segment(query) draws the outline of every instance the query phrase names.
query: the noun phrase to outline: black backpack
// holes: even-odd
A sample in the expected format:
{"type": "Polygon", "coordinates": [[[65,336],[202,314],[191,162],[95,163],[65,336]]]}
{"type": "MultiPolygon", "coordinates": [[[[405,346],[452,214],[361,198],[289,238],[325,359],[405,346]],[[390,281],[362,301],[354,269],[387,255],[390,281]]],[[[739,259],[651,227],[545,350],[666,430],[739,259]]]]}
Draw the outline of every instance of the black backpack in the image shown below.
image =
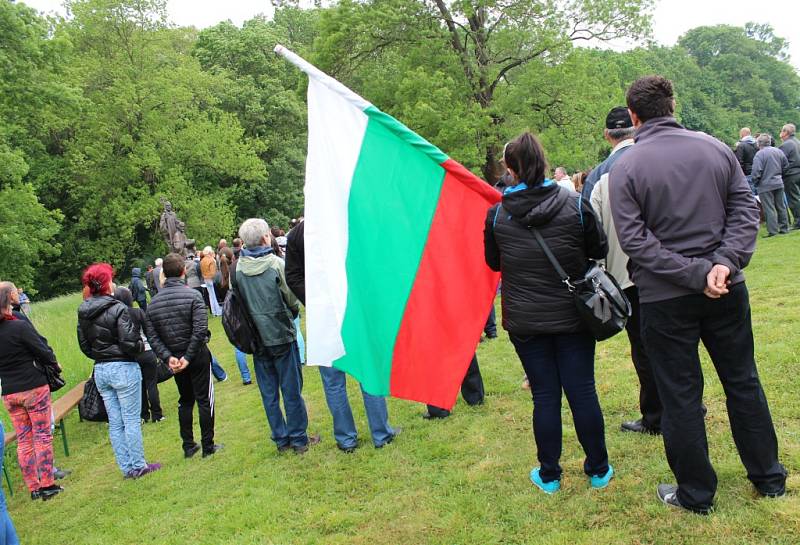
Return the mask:
{"type": "Polygon", "coordinates": [[[250,315],[245,302],[232,284],[223,302],[222,324],[226,334],[230,342],[241,351],[248,354],[253,354],[258,351],[261,345],[259,334],[257,329],[250,315]]]}
{"type": "Polygon", "coordinates": [[[78,407],[80,419],[97,422],[108,422],[108,415],[103,400],[96,386],[94,378],[94,373],[85,383],[83,396],[79,402],[78,407]]]}

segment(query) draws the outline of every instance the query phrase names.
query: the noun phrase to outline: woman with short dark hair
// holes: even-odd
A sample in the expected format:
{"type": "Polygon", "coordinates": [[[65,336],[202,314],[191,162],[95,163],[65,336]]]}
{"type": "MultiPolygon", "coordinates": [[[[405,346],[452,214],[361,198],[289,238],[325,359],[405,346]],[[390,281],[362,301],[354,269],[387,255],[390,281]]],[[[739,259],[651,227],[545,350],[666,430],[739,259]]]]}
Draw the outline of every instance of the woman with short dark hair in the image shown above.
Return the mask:
{"type": "Polygon", "coordinates": [[[86,300],[79,306],[77,334],[80,348],[85,355],[95,361],[94,370],[95,384],[103,399],[109,419],[109,435],[117,463],[125,478],[138,478],[161,468],[159,463],[148,464],[145,460],[142,440],[140,415],[142,374],[136,359],[142,352],[144,347],[140,334],[124,304],[113,298],[113,270],[108,263],[97,263],[87,267],[82,276],[86,300]]]}
{"type": "Polygon", "coordinates": [[[559,490],[562,471],[559,461],[562,447],[561,396],[564,391],[572,411],[576,432],[586,455],[584,470],[594,488],[604,488],[614,474],[608,460],[604,436],[604,422],[595,387],[594,374],[595,339],[582,324],[569,289],[561,280],[532,231],[536,229],[571,279],[580,279],[585,274],[589,258],[602,259],[608,250],[605,236],[589,203],[582,201],[579,194],[561,187],[544,176],[547,166],[544,151],[538,141],[531,133],[524,133],[507,144],[504,151],[504,160],[510,179],[501,203],[489,210],[484,229],[486,263],[494,270],[502,273],[503,327],[508,331],[531,385],[534,406],[533,429],[540,465],[529,473],[532,483],[549,495],[559,490]]]}
{"type": "Polygon", "coordinates": [[[31,494],[31,498],[47,500],[64,489],[54,483],[53,455],[51,425],[51,394],[45,374],[34,366],[34,361],[40,366],[48,365],[60,371],[60,367],[52,350],[28,320],[12,310],[12,306],[18,302],[18,292],[13,283],[0,281],[0,380],[3,400],[17,435],[17,453],[24,480],[31,494]]]}

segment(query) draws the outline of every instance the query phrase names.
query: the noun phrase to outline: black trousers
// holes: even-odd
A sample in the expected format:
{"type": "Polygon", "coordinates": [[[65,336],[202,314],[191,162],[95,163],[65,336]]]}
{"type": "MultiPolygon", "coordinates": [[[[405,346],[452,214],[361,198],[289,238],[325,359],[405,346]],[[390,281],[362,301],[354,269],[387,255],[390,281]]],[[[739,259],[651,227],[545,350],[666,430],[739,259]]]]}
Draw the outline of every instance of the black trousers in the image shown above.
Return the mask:
{"type": "MultiPolygon", "coordinates": [[[[462,396],[468,405],[472,406],[482,404],[485,396],[484,386],[476,355],[474,355],[469,366],[466,374],[462,382],[461,389],[462,396]]],[[[430,415],[436,417],[449,417],[450,411],[427,404],[427,409],[430,415]]]]}
{"type": "Polygon", "coordinates": [[[496,313],[493,300],[493,303],[491,309],[484,328],[484,332],[488,337],[493,338],[497,336],[496,313]]]}
{"type": "Polygon", "coordinates": [[[728,295],[716,300],[697,294],[641,305],[643,335],[663,407],[662,430],[667,459],[678,483],[678,498],[682,505],[693,510],[708,510],[712,505],[717,485],[717,478],[709,459],[707,440],[702,410],[703,378],[697,347],[701,340],[708,351],[725,392],[727,408],[734,441],[750,480],[761,493],[775,493],[785,489],[786,470],[778,461],[778,444],[766,398],[756,369],[748,292],[744,282],[731,287],[728,295]]]}
{"type": "Polygon", "coordinates": [[[626,331],[631,347],[631,358],[639,380],[640,388],[639,402],[643,426],[656,433],[660,432],[661,428],[662,406],[653,374],[650,361],[642,339],[641,330],[641,316],[638,291],[635,285],[623,290],[631,303],[632,313],[626,325],[626,331]]]}
{"type": "Polygon", "coordinates": [[[180,430],[184,451],[187,452],[196,446],[193,433],[193,409],[196,402],[198,408],[201,435],[201,443],[203,452],[211,452],[214,444],[214,390],[211,375],[211,362],[210,353],[205,346],[193,361],[181,372],[174,375],[179,394],[179,407],[178,411],[180,430]]]}
{"type": "Polygon", "coordinates": [[[157,381],[157,358],[153,351],[148,350],[144,352],[137,358],[142,374],[142,393],[141,418],[145,420],[155,420],[161,418],[163,415],[157,381]]]}

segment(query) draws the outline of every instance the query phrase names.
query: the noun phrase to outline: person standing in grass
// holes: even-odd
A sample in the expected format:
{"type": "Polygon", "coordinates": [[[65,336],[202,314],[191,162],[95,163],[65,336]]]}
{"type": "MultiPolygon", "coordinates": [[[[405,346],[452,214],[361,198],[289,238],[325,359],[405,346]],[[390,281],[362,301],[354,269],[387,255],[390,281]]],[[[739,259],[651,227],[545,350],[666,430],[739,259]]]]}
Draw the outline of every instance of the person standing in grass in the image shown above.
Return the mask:
{"type": "Polygon", "coordinates": [[[222,449],[223,445],[214,443],[214,388],[211,375],[211,355],[207,347],[210,334],[208,327],[208,317],[202,296],[198,291],[187,286],[184,280],[187,270],[184,258],[176,253],[170,253],[164,259],[162,265],[166,280],[156,297],[152,299],[145,317],[145,330],[147,338],[156,355],[169,366],[175,375],[174,379],[179,393],[179,422],[184,456],[189,459],[202,449],[202,457],[208,457],[222,449]],[[193,408],[196,403],[198,407],[201,435],[201,446],[194,441],[193,426],[193,408]]]}
{"type": "Polygon", "coordinates": [[[488,210],[484,235],[486,261],[491,269],[502,273],[502,304],[503,326],[508,332],[531,385],[533,401],[533,429],[540,465],[530,472],[531,483],[550,495],[560,489],[562,469],[559,463],[562,447],[561,401],[563,389],[570,406],[577,435],[586,455],[584,469],[593,488],[605,488],[614,474],[606,449],[604,421],[595,386],[594,368],[595,340],[580,319],[571,294],[549,261],[531,229],[537,229],[567,274],[574,279],[583,278],[589,260],[606,258],[607,248],[606,238],[590,205],[575,192],[544,177],[547,166],[543,147],[531,133],[524,133],[507,144],[504,150],[504,161],[511,178],[500,203],[488,210]]]}
{"type": "Polygon", "coordinates": [[[678,484],[660,484],[656,491],[662,503],[705,515],[711,511],[718,481],[710,461],[702,405],[704,382],[697,346],[702,339],[724,388],[733,439],[751,482],[761,496],[774,497],[785,495],[786,469],[778,462],[778,444],[767,401],[756,370],[749,298],[742,271],[754,253],[759,225],[758,207],[738,162],[729,148],[709,135],[687,130],[674,119],[675,102],[672,83],[661,76],[646,76],[633,83],[626,94],[627,104],[634,127],[636,144],[618,160],[610,172],[609,183],[611,211],[622,250],[629,258],[629,270],[639,291],[642,332],[663,408],[661,426],[667,459],[678,484]]]}
{"type": "MultiPolygon", "coordinates": [[[[353,453],[358,445],[358,435],[347,393],[345,373],[330,366],[318,366],[327,403],[333,419],[334,435],[338,448],[345,453],[353,453]]],[[[299,221],[290,232],[287,238],[286,281],[288,286],[301,302],[305,305],[305,268],[304,221],[299,221]]],[[[374,447],[379,449],[392,442],[401,430],[390,425],[385,397],[371,395],[362,389],[362,397],[374,447]]]]}
{"type": "Polygon", "coordinates": [[[145,348],[136,358],[142,374],[141,417],[143,423],[149,422],[151,418],[154,423],[165,421],[160,401],[157,378],[157,370],[158,360],[146,339],[143,328],[145,313],[141,308],[134,308],[132,294],[127,288],[117,287],[114,292],[114,298],[125,304],[128,309],[129,315],[141,337],[145,348]]]}
{"type": "Polygon", "coordinates": [[[125,478],[138,478],[160,469],[161,463],[146,463],[141,433],[142,373],[136,360],[144,349],[141,336],[125,305],[113,297],[113,269],[108,263],[97,263],[87,267],[82,276],[85,299],[78,309],[77,337],[81,351],[94,362],[94,379],[108,413],[110,439],[117,463],[125,478]]]}
{"type": "Polygon", "coordinates": [[[51,427],[51,395],[47,380],[43,372],[32,365],[34,361],[41,366],[48,365],[60,371],[60,367],[52,350],[27,319],[20,318],[12,311],[12,307],[19,302],[17,288],[11,282],[0,282],[0,381],[4,406],[8,411],[17,436],[17,454],[23,477],[33,499],[49,499],[64,490],[54,483],[53,453],[51,427]]]}
{"type": "Polygon", "coordinates": [[[309,437],[307,433],[308,420],[306,407],[302,395],[302,378],[294,319],[299,314],[299,301],[287,285],[284,261],[274,253],[269,226],[264,219],[252,218],[245,221],[238,231],[245,246],[242,250],[231,279],[233,287],[241,297],[259,334],[260,346],[253,358],[256,377],[266,415],[271,431],[271,437],[280,453],[292,449],[298,454],[304,454],[311,445],[317,444],[320,440],[319,435],[309,437]],[[282,396],[286,416],[282,413],[279,401],[282,396]]]}

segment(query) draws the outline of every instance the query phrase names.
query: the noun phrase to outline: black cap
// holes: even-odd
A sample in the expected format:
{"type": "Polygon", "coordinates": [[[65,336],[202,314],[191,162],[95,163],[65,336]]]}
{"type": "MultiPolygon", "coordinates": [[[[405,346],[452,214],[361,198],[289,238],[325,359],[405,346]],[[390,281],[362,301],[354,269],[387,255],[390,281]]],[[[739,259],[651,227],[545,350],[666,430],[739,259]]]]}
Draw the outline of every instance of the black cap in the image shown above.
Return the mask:
{"type": "Polygon", "coordinates": [[[633,126],[633,124],[630,118],[628,110],[626,107],[621,106],[611,109],[606,118],[606,129],[618,129],[629,128],[633,126]]]}

